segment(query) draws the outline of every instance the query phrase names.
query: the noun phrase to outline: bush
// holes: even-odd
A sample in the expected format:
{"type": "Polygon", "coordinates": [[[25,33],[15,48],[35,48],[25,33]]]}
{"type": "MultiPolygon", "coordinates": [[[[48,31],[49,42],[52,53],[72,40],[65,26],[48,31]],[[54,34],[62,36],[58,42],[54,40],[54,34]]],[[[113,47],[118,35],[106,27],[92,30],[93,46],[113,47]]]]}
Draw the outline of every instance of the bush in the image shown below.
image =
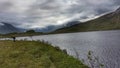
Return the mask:
{"type": "Polygon", "coordinates": [[[35,31],[33,30],[30,30],[26,31],[26,33],[35,33],[35,31]]]}

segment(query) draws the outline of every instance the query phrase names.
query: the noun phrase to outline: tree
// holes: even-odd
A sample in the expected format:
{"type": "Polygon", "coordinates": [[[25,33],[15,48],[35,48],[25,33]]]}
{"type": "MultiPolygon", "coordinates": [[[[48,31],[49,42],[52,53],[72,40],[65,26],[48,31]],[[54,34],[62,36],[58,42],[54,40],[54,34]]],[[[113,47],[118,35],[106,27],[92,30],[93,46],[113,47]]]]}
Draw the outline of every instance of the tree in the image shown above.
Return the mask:
{"type": "Polygon", "coordinates": [[[26,33],[35,33],[35,31],[33,30],[30,30],[26,31],[26,33]]]}

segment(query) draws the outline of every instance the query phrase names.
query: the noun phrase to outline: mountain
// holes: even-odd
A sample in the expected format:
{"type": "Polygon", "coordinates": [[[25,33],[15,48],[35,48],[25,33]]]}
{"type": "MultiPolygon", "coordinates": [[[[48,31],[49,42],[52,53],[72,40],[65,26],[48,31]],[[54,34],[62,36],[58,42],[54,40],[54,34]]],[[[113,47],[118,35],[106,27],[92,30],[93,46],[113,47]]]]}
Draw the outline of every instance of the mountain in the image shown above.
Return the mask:
{"type": "Polygon", "coordinates": [[[32,30],[35,30],[36,32],[40,32],[47,33],[52,32],[58,29],[60,29],[66,27],[70,27],[71,26],[79,23],[79,21],[70,21],[65,24],[61,25],[49,25],[44,28],[37,28],[32,30]]]}
{"type": "Polygon", "coordinates": [[[120,6],[116,11],[115,13],[120,14],[120,6]]]}
{"type": "Polygon", "coordinates": [[[0,25],[0,34],[3,34],[16,32],[20,32],[22,31],[18,28],[17,28],[10,24],[3,22],[1,22],[0,25]]]}
{"type": "Polygon", "coordinates": [[[49,25],[44,28],[37,28],[32,30],[35,30],[37,32],[41,32],[46,33],[54,31],[57,27],[58,26],[53,25],[49,25]]]}
{"type": "Polygon", "coordinates": [[[80,23],[80,21],[69,21],[71,22],[67,22],[65,25],[64,23],[64,27],[71,27],[72,26],[80,23]]]}
{"type": "Polygon", "coordinates": [[[66,28],[59,29],[53,32],[54,33],[62,33],[77,32],[92,31],[96,31],[107,30],[111,30],[120,29],[120,9],[119,7],[116,11],[109,13],[100,17],[96,19],[92,20],[82,23],[77,24],[70,27],[66,27],[66,28]]]}

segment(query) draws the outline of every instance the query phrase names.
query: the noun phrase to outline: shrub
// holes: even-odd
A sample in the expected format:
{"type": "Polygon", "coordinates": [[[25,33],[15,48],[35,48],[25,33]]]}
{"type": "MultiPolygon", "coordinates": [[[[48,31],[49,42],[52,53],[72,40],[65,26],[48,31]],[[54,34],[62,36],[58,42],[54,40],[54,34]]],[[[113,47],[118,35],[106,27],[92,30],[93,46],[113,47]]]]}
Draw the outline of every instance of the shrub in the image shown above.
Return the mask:
{"type": "Polygon", "coordinates": [[[35,31],[33,30],[30,30],[26,31],[26,33],[35,33],[35,31]]]}

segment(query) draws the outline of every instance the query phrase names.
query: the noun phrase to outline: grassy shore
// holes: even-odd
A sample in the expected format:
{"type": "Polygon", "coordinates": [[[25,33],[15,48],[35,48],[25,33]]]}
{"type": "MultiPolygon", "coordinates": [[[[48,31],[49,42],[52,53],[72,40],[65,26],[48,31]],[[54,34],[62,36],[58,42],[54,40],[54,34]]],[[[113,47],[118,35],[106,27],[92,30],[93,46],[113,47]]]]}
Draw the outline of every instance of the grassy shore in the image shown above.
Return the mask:
{"type": "Polygon", "coordinates": [[[0,38],[5,38],[18,37],[31,36],[41,35],[45,35],[45,33],[38,32],[30,33],[22,32],[24,33],[12,33],[4,34],[0,34],[0,38]]]}
{"type": "Polygon", "coordinates": [[[87,66],[82,63],[82,62],[77,59],[73,58],[73,57],[68,55],[64,52],[58,48],[54,47],[49,44],[43,42],[35,41],[15,41],[17,42],[9,41],[0,41],[0,68],[88,68],[87,66]]]}

